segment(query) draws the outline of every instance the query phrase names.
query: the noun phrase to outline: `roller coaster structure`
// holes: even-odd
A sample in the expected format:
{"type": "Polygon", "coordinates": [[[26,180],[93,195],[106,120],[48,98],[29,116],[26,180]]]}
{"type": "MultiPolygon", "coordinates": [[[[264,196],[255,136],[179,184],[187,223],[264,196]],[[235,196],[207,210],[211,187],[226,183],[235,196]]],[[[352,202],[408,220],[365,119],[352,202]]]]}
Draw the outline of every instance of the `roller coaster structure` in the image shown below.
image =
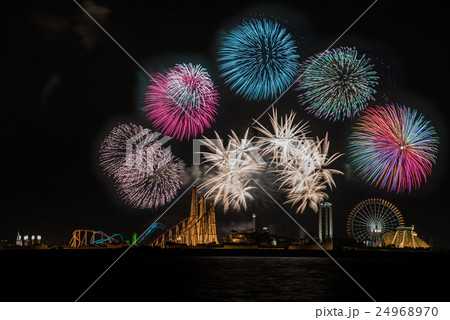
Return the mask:
{"type": "Polygon", "coordinates": [[[153,246],[165,247],[167,243],[181,244],[189,246],[193,246],[213,243],[218,244],[217,234],[216,230],[215,211],[214,202],[212,201],[208,210],[206,210],[206,200],[204,196],[200,196],[200,201],[198,201],[197,189],[194,186],[192,193],[192,198],[190,211],[190,215],[188,218],[184,219],[155,239],[150,245],[153,246]]]}
{"type": "Polygon", "coordinates": [[[162,223],[156,222],[146,231],[144,235],[143,235],[138,239],[133,238],[133,245],[138,246],[140,245],[148,238],[158,230],[162,230],[163,231],[167,230],[167,229],[162,223]]]}
{"type": "Polygon", "coordinates": [[[90,230],[81,229],[73,231],[72,236],[69,245],[75,248],[93,245],[116,244],[123,243],[123,237],[119,234],[115,234],[111,236],[107,235],[101,231],[96,231],[90,230]]]}

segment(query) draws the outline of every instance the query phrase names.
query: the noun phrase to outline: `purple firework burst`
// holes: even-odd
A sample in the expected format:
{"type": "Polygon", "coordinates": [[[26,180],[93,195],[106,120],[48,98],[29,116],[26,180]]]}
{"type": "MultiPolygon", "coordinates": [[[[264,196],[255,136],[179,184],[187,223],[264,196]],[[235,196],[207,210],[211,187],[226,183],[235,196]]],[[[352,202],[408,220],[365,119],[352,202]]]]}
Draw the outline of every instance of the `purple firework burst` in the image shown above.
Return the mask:
{"type": "Polygon", "coordinates": [[[143,209],[162,206],[170,202],[175,196],[182,184],[182,166],[169,150],[165,149],[158,140],[159,134],[153,133],[149,130],[134,124],[120,124],[112,130],[102,143],[100,149],[100,165],[106,174],[115,179],[115,185],[120,196],[124,201],[134,207],[143,209]]]}
{"type": "Polygon", "coordinates": [[[199,65],[185,64],[177,64],[175,67],[171,68],[164,74],[159,73],[153,76],[153,81],[148,87],[146,102],[146,115],[153,125],[167,135],[180,140],[203,133],[204,126],[209,128],[214,121],[214,117],[217,113],[219,95],[209,75],[205,69],[199,65]]]}

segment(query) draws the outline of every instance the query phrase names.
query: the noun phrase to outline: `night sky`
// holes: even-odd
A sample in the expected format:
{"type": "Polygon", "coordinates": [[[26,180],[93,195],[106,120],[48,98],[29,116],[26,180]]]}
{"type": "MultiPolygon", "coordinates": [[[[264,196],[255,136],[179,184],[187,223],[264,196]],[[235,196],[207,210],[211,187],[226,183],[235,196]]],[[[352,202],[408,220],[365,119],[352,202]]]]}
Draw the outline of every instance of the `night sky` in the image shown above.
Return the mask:
{"type": "MultiPolygon", "coordinates": [[[[165,210],[136,210],[124,204],[98,166],[98,150],[101,140],[118,123],[134,122],[153,129],[142,114],[143,89],[149,81],[138,66],[71,1],[21,2],[9,3],[1,12],[2,34],[0,102],[3,164],[0,239],[14,240],[17,233],[42,234],[45,243],[69,242],[73,229],[101,230],[107,233],[120,233],[129,239],[132,232],[142,232],[165,210]]],[[[375,103],[384,104],[388,102],[404,104],[420,111],[435,127],[440,139],[438,158],[428,182],[409,194],[387,193],[365,183],[349,171],[345,155],[331,166],[347,174],[335,177],[337,188],[329,192],[335,215],[335,232],[337,237],[344,237],[347,215],[358,202],[373,197],[383,198],[394,203],[404,216],[407,225],[414,224],[420,236],[446,247],[450,246],[448,191],[448,142],[447,123],[449,66],[446,47],[449,30],[448,18],[438,2],[420,5],[405,1],[397,2],[380,1],[334,45],[351,46],[370,57],[381,79],[375,103]]],[[[273,4],[256,2],[236,5],[227,1],[211,2],[206,6],[193,1],[175,2],[129,1],[86,1],[83,5],[115,39],[149,72],[160,72],[177,63],[200,63],[207,69],[221,94],[219,114],[212,128],[203,133],[212,138],[214,129],[224,137],[231,129],[242,134],[271,102],[250,103],[232,93],[218,76],[216,57],[218,39],[221,33],[249,17],[272,17],[283,23],[293,35],[299,47],[300,61],[325,49],[370,5],[371,1],[317,2],[297,1],[295,7],[276,0],[273,4]]],[[[257,213],[258,227],[269,226],[272,233],[298,236],[298,227],[266,197],[257,195],[257,201],[251,203],[248,212],[228,212],[225,216],[221,207],[216,207],[219,236],[232,229],[244,230],[250,227],[251,214],[257,213]]],[[[276,104],[280,115],[295,110],[298,118],[309,122],[312,134],[323,138],[327,131],[331,142],[330,153],[346,152],[346,141],[354,121],[332,122],[317,119],[306,113],[298,103],[295,90],[290,90],[276,104]]],[[[160,221],[169,226],[189,215],[190,190],[160,221]]],[[[192,161],[192,141],[170,141],[173,152],[189,166],[192,161]]],[[[308,208],[303,214],[295,216],[312,234],[316,236],[316,215],[308,208]]],[[[180,193],[194,180],[188,174],[180,193]]],[[[269,124],[267,114],[261,120],[265,125],[269,124]]],[[[282,195],[274,195],[278,200],[283,201],[282,195]]]]}

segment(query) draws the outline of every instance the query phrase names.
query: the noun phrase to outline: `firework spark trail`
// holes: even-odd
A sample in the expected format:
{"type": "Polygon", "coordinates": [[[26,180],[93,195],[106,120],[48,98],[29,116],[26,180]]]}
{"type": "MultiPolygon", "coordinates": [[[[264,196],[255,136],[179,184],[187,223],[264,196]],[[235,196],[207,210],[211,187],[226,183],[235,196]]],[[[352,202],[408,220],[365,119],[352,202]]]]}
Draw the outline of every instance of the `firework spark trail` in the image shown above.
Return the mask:
{"type": "Polygon", "coordinates": [[[370,59],[366,58],[365,55],[359,56],[357,50],[353,48],[342,47],[325,51],[307,59],[301,66],[302,77],[298,79],[299,100],[301,104],[306,106],[306,110],[319,118],[328,119],[334,121],[338,121],[353,117],[366,108],[369,100],[374,100],[375,88],[378,78],[375,71],[370,63],[370,59]]]}
{"type": "Polygon", "coordinates": [[[134,124],[120,124],[112,130],[102,143],[100,149],[100,165],[106,174],[114,179],[116,188],[121,198],[127,203],[134,207],[144,209],[162,206],[173,200],[182,184],[183,170],[182,166],[169,150],[165,149],[157,139],[158,135],[153,133],[149,130],[134,124]]]}
{"type": "Polygon", "coordinates": [[[309,132],[307,131],[308,127],[308,123],[300,123],[294,124],[294,120],[296,113],[291,111],[291,115],[285,115],[284,120],[282,116],[278,122],[277,110],[273,108],[273,113],[269,116],[273,131],[273,133],[258,122],[254,122],[259,125],[255,128],[265,136],[259,138],[263,146],[262,153],[265,156],[272,154],[272,159],[271,164],[286,163],[291,159],[294,152],[299,149],[299,144],[302,140],[309,132]]]}
{"type": "Polygon", "coordinates": [[[271,164],[275,164],[275,168],[271,172],[276,172],[278,176],[277,182],[280,183],[280,189],[286,193],[287,201],[284,202],[293,206],[299,203],[297,210],[303,212],[307,206],[317,212],[319,203],[328,198],[328,196],[325,192],[327,185],[331,189],[336,186],[332,176],[334,174],[344,174],[338,170],[326,168],[342,155],[336,153],[330,157],[328,156],[329,146],[328,135],[320,141],[317,137],[316,140],[311,139],[306,136],[307,124],[301,124],[301,122],[294,124],[295,113],[291,112],[290,116],[281,117],[279,122],[276,109],[274,109],[270,118],[273,132],[266,128],[256,121],[257,125],[256,129],[266,136],[259,138],[262,142],[263,148],[263,155],[271,155],[272,159],[271,164]]]}
{"type": "Polygon", "coordinates": [[[182,166],[178,163],[173,155],[165,149],[161,148],[153,153],[152,160],[159,164],[154,167],[152,174],[133,167],[123,166],[121,172],[116,181],[116,187],[121,198],[127,203],[134,207],[143,209],[162,206],[171,202],[175,197],[182,184],[182,166]]]}
{"type": "Polygon", "coordinates": [[[335,154],[328,158],[328,152],[329,146],[328,135],[322,140],[316,139],[316,141],[310,139],[306,139],[297,145],[302,146],[293,152],[293,160],[281,165],[275,170],[279,175],[280,187],[287,195],[287,199],[286,203],[293,206],[299,203],[296,213],[303,212],[307,205],[316,212],[320,203],[329,197],[325,192],[327,186],[331,189],[336,186],[332,174],[344,174],[340,171],[334,169],[326,168],[334,161],[342,155],[340,154],[335,154]]]}
{"type": "Polygon", "coordinates": [[[153,77],[153,81],[148,87],[146,102],[146,111],[147,117],[158,130],[160,130],[165,134],[180,140],[203,133],[204,126],[209,128],[214,121],[214,117],[217,113],[219,95],[209,75],[205,69],[199,65],[185,64],[177,64],[174,68],[170,68],[165,74],[157,74],[153,77]]]}
{"type": "Polygon", "coordinates": [[[297,48],[290,34],[276,22],[264,19],[260,20],[252,19],[240,24],[225,35],[221,42],[218,54],[219,69],[227,85],[238,94],[249,100],[257,101],[271,99],[285,90],[291,83],[297,73],[299,65],[298,61],[297,48]]]}
{"type": "Polygon", "coordinates": [[[247,208],[247,199],[253,200],[253,195],[249,192],[256,187],[250,185],[250,180],[258,174],[260,174],[264,165],[260,164],[252,157],[252,153],[256,151],[256,147],[252,144],[253,138],[248,139],[248,134],[249,130],[247,130],[243,139],[239,139],[235,132],[231,131],[228,144],[226,148],[219,136],[216,132],[217,144],[209,139],[205,138],[205,144],[210,150],[210,152],[202,152],[205,158],[204,163],[209,163],[211,166],[206,173],[214,169],[214,175],[201,184],[199,189],[211,188],[205,193],[205,197],[214,197],[215,203],[222,203],[224,206],[224,212],[227,212],[230,207],[237,211],[247,208]]]}
{"type": "Polygon", "coordinates": [[[399,193],[407,190],[418,189],[422,183],[427,181],[427,176],[431,175],[432,167],[436,160],[438,138],[435,129],[417,111],[404,106],[391,104],[384,107],[376,107],[367,109],[357,122],[349,139],[349,152],[350,164],[358,175],[362,176],[367,182],[374,184],[376,187],[399,193]]]}

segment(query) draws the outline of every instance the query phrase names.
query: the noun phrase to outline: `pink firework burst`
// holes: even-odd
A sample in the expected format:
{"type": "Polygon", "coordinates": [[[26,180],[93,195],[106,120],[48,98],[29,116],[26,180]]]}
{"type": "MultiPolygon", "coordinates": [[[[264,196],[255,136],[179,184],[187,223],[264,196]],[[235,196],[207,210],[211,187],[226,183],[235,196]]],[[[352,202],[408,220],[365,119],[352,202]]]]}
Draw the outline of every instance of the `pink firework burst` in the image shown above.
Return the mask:
{"type": "Polygon", "coordinates": [[[153,76],[153,81],[148,87],[146,102],[146,113],[147,117],[157,129],[162,131],[164,134],[180,140],[203,133],[204,127],[209,128],[214,121],[214,117],[217,113],[219,95],[209,75],[205,69],[199,65],[185,64],[177,64],[175,67],[171,68],[164,74],[159,73],[153,76]]]}

